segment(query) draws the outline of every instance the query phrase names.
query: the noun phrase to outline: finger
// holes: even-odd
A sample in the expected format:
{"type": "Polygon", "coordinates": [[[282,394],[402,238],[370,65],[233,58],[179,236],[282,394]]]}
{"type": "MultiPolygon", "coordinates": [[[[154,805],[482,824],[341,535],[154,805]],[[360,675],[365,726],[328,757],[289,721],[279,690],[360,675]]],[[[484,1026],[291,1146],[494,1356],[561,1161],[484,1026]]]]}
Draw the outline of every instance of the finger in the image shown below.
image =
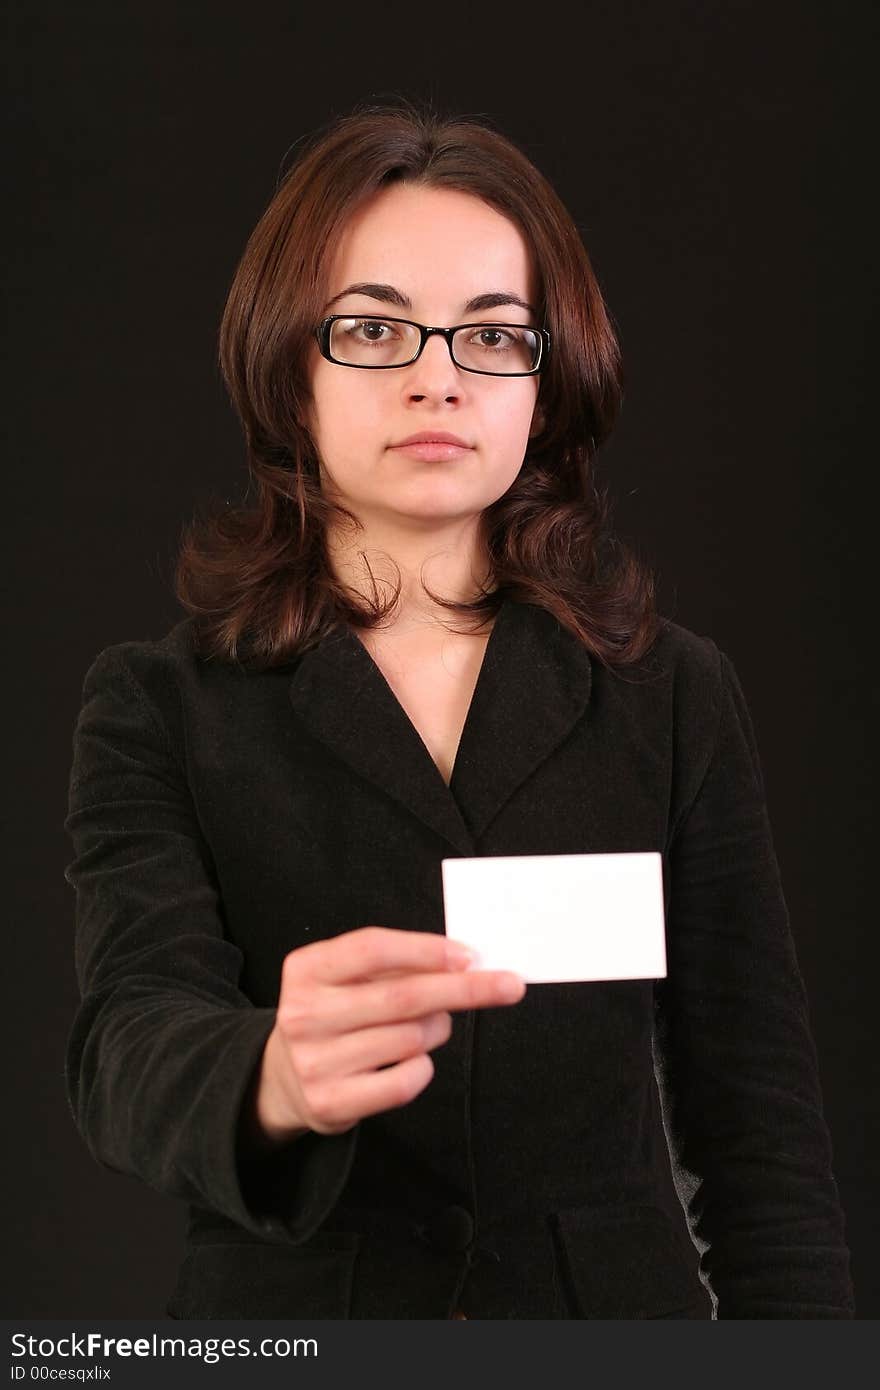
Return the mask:
{"type": "Polygon", "coordinates": [[[336,1133],[350,1128],[360,1119],[408,1104],[425,1089],[434,1076],[434,1065],[429,1055],[423,1052],[380,1071],[372,1071],[337,1080],[325,1088],[313,1113],[310,1127],[321,1133],[336,1133]]]}
{"type": "Polygon", "coordinates": [[[462,968],[471,957],[467,947],[435,932],[421,932],[369,925],[332,938],[323,939],[298,948],[285,958],[284,971],[305,972],[317,983],[336,984],[365,979],[392,972],[433,971],[462,968]]]}
{"type": "Polygon", "coordinates": [[[297,1078],[302,1089],[313,1096],[315,1087],[320,1087],[329,1079],[339,1079],[389,1066],[407,1058],[432,1050],[448,1041],[452,1030],[452,1018],[448,1012],[440,1011],[433,1014],[401,1023],[367,1028],[331,1037],[305,1040],[293,1046],[292,1051],[297,1078]]]}
{"type": "Polygon", "coordinates": [[[397,1023],[441,1010],[450,1012],[500,1006],[517,1002],[524,996],[526,986],[521,977],[511,972],[495,971],[469,971],[465,972],[435,972],[428,974],[411,974],[342,986],[321,992],[316,1001],[311,1025],[318,1031],[343,1032],[389,1023],[397,1023]]]}

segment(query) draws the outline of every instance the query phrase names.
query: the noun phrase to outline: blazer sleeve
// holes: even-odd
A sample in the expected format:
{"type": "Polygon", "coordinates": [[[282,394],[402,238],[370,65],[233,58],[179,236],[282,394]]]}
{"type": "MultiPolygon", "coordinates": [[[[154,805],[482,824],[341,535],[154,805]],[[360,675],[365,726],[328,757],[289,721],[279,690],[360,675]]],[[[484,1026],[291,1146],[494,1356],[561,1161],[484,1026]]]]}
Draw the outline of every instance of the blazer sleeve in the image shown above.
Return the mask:
{"type": "Polygon", "coordinates": [[[302,1135],[266,1159],[241,1161],[238,1144],[240,1114],[275,1018],[275,1009],[254,1007],[239,987],[242,953],[225,935],[219,891],[183,770],[174,756],[159,711],[127,664],[126,653],[145,644],[126,644],[104,650],[88,670],[75,732],[66,829],[75,851],[64,875],[76,893],[76,970],[82,998],[69,1035],[66,1062],[67,1093],[74,1119],[93,1156],[109,1169],[133,1175],[159,1192],[220,1213],[257,1235],[295,1243],[308,1239],[325,1218],[346,1181],[353,1158],[358,1126],[338,1136],[302,1135]]]}
{"type": "Polygon", "coordinates": [[[807,997],[798,964],[770,830],[756,739],[739,680],[730,659],[710,643],[715,670],[704,676],[715,693],[714,745],[693,797],[674,832],[669,849],[668,976],[656,988],[655,1063],[675,1182],[718,1318],[853,1318],[855,1313],[844,1218],[832,1169],[832,1147],[823,1112],[817,1056],[810,1028],[807,997]]]}

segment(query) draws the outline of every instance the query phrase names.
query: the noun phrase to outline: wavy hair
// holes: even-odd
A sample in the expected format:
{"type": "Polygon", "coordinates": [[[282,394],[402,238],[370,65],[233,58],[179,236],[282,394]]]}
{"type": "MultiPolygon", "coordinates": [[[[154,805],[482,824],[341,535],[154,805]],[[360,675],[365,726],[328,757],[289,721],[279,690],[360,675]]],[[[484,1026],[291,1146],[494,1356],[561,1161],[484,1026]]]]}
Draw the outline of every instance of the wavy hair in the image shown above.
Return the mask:
{"type": "Polygon", "coordinates": [[[304,417],[310,397],[307,357],[328,291],[329,253],[348,217],[368,198],[395,181],[472,193],[517,225],[532,251],[538,279],[538,320],[551,333],[552,349],[538,391],[541,431],[530,439],[520,470],[512,486],[480,515],[480,533],[489,561],[488,579],[472,603],[430,596],[472,630],[495,615],[506,596],[547,609],[609,668],[634,663],[650,648],[659,628],[652,573],[612,532],[609,493],[594,478],[593,458],[615,423],[624,393],[619,344],[578,228],[556,192],[523,151],[482,117],[441,115],[430,105],[400,100],[360,104],[307,138],[253,230],[234,274],[220,326],[219,357],[223,378],[243,428],[254,501],[214,509],[183,527],[174,579],[177,598],[193,620],[199,653],[263,669],[284,665],[343,622],[370,629],[383,623],[399,602],[400,584],[389,599],[356,595],[334,575],[327,555],[328,524],[360,524],[322,491],[316,450],[304,417]]]}

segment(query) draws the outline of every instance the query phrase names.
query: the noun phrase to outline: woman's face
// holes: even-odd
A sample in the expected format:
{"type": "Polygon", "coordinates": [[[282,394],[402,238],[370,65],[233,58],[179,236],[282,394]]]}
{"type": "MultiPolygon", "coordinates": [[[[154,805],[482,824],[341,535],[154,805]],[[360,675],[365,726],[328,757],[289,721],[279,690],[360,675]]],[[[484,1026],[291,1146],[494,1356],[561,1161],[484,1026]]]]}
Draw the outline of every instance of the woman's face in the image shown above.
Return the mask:
{"type": "MultiPolygon", "coordinates": [[[[314,346],[311,367],[312,404],[306,416],[318,451],[324,490],[364,522],[438,524],[477,515],[506,492],[520,471],[530,433],[537,433],[541,422],[536,410],[539,378],[479,375],[456,367],[444,340],[435,334],[415,363],[383,371],[358,369],[331,363],[314,346]],[[458,435],[471,447],[454,458],[428,461],[396,445],[411,435],[435,429],[458,435]]],[[[481,295],[510,295],[534,307],[538,288],[527,244],[515,224],[479,199],[457,191],[398,184],[380,192],[350,218],[340,238],[330,272],[326,314],[391,315],[435,327],[484,322],[538,325],[534,312],[513,302],[468,310],[467,303],[481,295]],[[354,284],[372,284],[374,294],[348,289],[354,284]]]]}

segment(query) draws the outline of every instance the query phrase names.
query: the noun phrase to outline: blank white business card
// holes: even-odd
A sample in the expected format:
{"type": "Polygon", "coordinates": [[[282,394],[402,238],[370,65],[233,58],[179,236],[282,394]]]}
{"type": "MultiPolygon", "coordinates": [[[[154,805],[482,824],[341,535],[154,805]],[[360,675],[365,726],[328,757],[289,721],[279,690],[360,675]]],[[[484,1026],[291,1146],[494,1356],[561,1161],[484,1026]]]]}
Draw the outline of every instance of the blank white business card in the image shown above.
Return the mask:
{"type": "Polygon", "coordinates": [[[661,854],[655,852],[485,857],[444,859],[441,865],[446,935],[471,947],[478,954],[469,969],[513,970],[530,983],[655,978],[666,976],[666,947],[661,854]]]}

